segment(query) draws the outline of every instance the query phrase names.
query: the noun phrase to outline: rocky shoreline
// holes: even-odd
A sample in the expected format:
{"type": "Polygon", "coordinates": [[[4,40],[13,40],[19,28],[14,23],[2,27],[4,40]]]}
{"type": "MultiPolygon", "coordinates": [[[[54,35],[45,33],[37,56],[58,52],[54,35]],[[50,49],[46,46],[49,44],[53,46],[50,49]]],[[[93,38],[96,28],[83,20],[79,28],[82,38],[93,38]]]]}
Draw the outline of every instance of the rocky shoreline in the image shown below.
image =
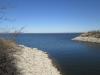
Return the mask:
{"type": "MultiPolygon", "coordinates": [[[[16,48],[13,48],[8,50],[9,52],[5,54],[9,54],[6,56],[7,61],[9,58],[10,62],[6,61],[3,63],[2,62],[2,66],[0,63],[0,75],[61,75],[57,68],[55,67],[54,66],[51,59],[49,58],[47,53],[37,49],[38,48],[33,48],[27,47],[23,45],[20,45],[16,46],[16,48]],[[10,60],[11,59],[13,60],[10,60]]],[[[1,57],[0,55],[0,59],[1,61],[1,57]]]]}
{"type": "Polygon", "coordinates": [[[87,42],[100,43],[100,33],[98,34],[94,33],[90,32],[92,33],[84,33],[79,36],[72,39],[73,40],[82,41],[87,42]]]}

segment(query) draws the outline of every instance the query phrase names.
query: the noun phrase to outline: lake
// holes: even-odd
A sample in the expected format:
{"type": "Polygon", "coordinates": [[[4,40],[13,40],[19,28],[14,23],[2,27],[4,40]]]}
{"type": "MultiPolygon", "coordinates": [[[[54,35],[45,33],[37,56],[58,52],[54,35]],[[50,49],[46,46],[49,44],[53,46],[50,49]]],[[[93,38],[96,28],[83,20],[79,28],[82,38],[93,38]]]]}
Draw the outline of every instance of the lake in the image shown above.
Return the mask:
{"type": "MultiPolygon", "coordinates": [[[[52,34],[48,33],[50,34],[21,34],[16,37],[17,41],[19,44],[23,44],[29,47],[34,47],[44,51],[48,52],[48,53],[59,65],[60,69],[63,74],[64,75],[100,75],[100,44],[92,43],[81,42],[70,40],[73,38],[81,34],[67,33],[52,34]]],[[[5,34],[3,34],[0,36],[6,37],[5,34]]]]}

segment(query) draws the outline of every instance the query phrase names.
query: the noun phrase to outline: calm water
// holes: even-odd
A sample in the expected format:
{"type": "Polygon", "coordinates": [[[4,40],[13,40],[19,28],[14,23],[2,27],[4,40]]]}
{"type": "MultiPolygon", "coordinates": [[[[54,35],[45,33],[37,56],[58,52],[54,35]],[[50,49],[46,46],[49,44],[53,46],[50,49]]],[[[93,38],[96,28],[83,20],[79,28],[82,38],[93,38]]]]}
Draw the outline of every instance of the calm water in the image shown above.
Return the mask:
{"type": "Polygon", "coordinates": [[[26,45],[26,46],[38,48],[41,50],[48,52],[57,62],[59,65],[60,63],[61,72],[62,70],[63,75],[100,75],[100,44],[88,43],[74,41],[70,40],[80,34],[22,34],[18,36],[17,37],[17,41],[18,43],[26,45]]]}

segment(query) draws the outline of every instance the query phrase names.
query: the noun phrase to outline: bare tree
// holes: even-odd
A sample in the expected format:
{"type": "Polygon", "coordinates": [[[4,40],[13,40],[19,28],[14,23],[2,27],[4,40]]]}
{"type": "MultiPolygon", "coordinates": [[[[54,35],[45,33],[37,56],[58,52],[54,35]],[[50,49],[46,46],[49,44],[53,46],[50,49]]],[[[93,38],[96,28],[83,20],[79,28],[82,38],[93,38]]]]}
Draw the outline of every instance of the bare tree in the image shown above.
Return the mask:
{"type": "MultiPolygon", "coordinates": [[[[17,39],[17,37],[18,35],[21,34],[23,29],[24,29],[24,26],[23,27],[20,27],[20,29],[14,29],[14,31],[10,31],[13,30],[13,29],[10,28],[2,28],[0,27],[0,31],[1,33],[6,33],[6,34],[9,34],[7,37],[9,37],[9,38],[5,38],[5,39],[8,39],[15,42],[17,41],[16,39],[17,39]],[[11,35],[10,37],[9,35],[11,35]]],[[[6,21],[7,19],[5,15],[6,10],[8,9],[7,6],[0,6],[0,22],[2,22],[2,21],[6,21]]],[[[3,38],[4,38],[4,37],[3,38]]]]}
{"type": "Polygon", "coordinates": [[[5,17],[5,13],[7,9],[7,7],[5,6],[0,6],[0,20],[6,20],[8,18],[5,17]]]}
{"type": "Polygon", "coordinates": [[[18,29],[13,32],[12,33],[12,38],[15,43],[17,40],[17,36],[20,35],[25,27],[24,26],[22,27],[18,30],[18,29]]]}

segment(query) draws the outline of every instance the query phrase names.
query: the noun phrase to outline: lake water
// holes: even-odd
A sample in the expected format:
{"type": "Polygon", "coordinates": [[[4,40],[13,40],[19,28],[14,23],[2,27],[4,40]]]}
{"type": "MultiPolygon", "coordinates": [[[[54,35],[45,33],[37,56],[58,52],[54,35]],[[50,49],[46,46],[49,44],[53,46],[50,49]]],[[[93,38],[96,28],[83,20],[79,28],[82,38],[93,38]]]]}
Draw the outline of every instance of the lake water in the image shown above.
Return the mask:
{"type": "Polygon", "coordinates": [[[69,34],[65,33],[67,34],[22,34],[17,36],[17,42],[21,44],[23,44],[30,47],[34,47],[44,51],[48,52],[50,56],[54,58],[59,65],[62,73],[64,74],[62,75],[100,75],[100,44],[93,43],[79,42],[71,40],[73,38],[79,35],[80,34],[69,34]]]}

